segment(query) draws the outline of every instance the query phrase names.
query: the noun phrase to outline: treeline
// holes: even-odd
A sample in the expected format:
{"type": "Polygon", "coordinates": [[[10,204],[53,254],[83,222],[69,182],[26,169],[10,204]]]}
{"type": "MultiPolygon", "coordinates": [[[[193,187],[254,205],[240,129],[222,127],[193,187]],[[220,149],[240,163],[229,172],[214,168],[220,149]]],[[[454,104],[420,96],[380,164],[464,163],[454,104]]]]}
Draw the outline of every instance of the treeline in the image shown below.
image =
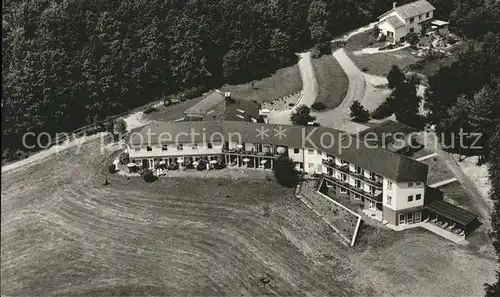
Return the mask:
{"type": "Polygon", "coordinates": [[[390,8],[392,1],[362,0],[177,0],[22,0],[4,2],[2,34],[2,118],[3,122],[2,147],[2,158],[15,158],[22,155],[21,136],[26,132],[67,132],[81,126],[103,120],[109,116],[169,95],[184,92],[190,97],[196,96],[209,88],[219,86],[224,83],[240,83],[267,76],[280,68],[296,62],[294,53],[318,43],[323,43],[334,35],[364,24],[390,8]]]}
{"type": "MultiPolygon", "coordinates": [[[[450,20],[452,30],[466,38],[469,44],[467,50],[459,55],[458,60],[448,67],[441,68],[434,76],[429,78],[430,90],[426,97],[426,102],[430,111],[428,120],[436,126],[437,130],[445,135],[457,134],[462,128],[465,133],[481,133],[480,144],[483,149],[455,149],[455,152],[468,155],[480,155],[480,162],[488,162],[489,172],[492,188],[489,196],[494,203],[492,215],[492,230],[491,234],[495,250],[500,260],[500,2],[496,0],[435,0],[434,2],[442,8],[444,13],[450,20]]],[[[500,272],[497,271],[497,279],[495,283],[486,285],[486,297],[500,296],[500,272]]]]}

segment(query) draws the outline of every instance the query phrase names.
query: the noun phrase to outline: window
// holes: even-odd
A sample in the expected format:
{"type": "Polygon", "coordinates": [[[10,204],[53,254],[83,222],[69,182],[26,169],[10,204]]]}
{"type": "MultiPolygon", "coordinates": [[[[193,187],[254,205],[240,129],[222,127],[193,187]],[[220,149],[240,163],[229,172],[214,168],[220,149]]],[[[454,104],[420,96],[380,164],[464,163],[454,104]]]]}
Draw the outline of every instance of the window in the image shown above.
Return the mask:
{"type": "Polygon", "coordinates": [[[183,144],[178,144],[177,146],[177,150],[180,151],[184,150],[183,149],[183,144]]]}
{"type": "Polygon", "coordinates": [[[392,187],[393,185],[391,181],[388,181],[387,186],[387,190],[392,191],[392,187]]]}
{"type": "Polygon", "coordinates": [[[413,183],[411,181],[409,184],[408,182],[408,187],[411,187],[409,188],[413,187],[413,183]]]}
{"type": "Polygon", "coordinates": [[[152,147],[150,146],[146,146],[147,151],[152,151],[152,147]]]}
{"type": "Polygon", "coordinates": [[[212,149],[213,147],[212,143],[207,143],[207,145],[208,149],[212,149]]]}
{"type": "Polygon", "coordinates": [[[361,200],[361,196],[359,194],[355,194],[354,197],[355,200],[361,200]]]}
{"type": "Polygon", "coordinates": [[[420,186],[423,184],[420,182],[416,182],[415,184],[416,186],[420,186]]]}
{"type": "Polygon", "coordinates": [[[314,153],[314,149],[309,149],[308,152],[309,155],[313,155],[314,153]]]}
{"type": "Polygon", "coordinates": [[[363,175],[364,173],[363,167],[362,169],[360,166],[355,166],[355,172],[360,175],[363,175]]]}
{"type": "Polygon", "coordinates": [[[168,149],[168,145],[162,145],[162,151],[167,151],[168,149]]]}
{"type": "Polygon", "coordinates": [[[419,18],[419,20],[422,20],[423,16],[424,15],[420,15],[419,18]]]}
{"type": "Polygon", "coordinates": [[[321,151],[319,150],[316,151],[317,155],[321,155],[321,151]]]}
{"type": "Polygon", "coordinates": [[[421,194],[417,194],[415,199],[418,200],[420,200],[422,195],[421,194]]]}
{"type": "Polygon", "coordinates": [[[355,180],[355,186],[358,188],[362,188],[363,186],[360,180],[355,180]]]}
{"type": "Polygon", "coordinates": [[[409,32],[412,33],[413,33],[415,29],[414,28],[410,28],[409,32]]]}
{"type": "Polygon", "coordinates": [[[317,172],[321,172],[320,173],[322,172],[322,165],[321,164],[317,164],[317,172]]]}
{"type": "Polygon", "coordinates": [[[407,223],[411,224],[412,222],[413,224],[413,214],[414,213],[411,212],[407,213],[407,223]]]}
{"type": "Polygon", "coordinates": [[[374,195],[375,195],[375,191],[376,191],[375,187],[371,186],[369,188],[371,194],[374,195]]]}
{"type": "Polygon", "coordinates": [[[347,178],[346,174],[342,173],[340,175],[340,179],[345,182],[347,179],[347,178]]]}
{"type": "Polygon", "coordinates": [[[426,18],[429,18],[430,17],[430,13],[428,13],[430,12],[426,13],[426,18]]]}
{"type": "Polygon", "coordinates": [[[405,224],[405,215],[406,214],[403,213],[399,214],[399,224],[405,224]]]}
{"type": "Polygon", "coordinates": [[[410,18],[410,23],[413,23],[414,21],[414,17],[410,18]]]}
{"type": "Polygon", "coordinates": [[[299,152],[299,148],[294,148],[294,154],[298,154],[299,152]]]}
{"type": "Polygon", "coordinates": [[[347,193],[347,192],[346,188],[340,187],[340,193],[347,193]]]}
{"type": "Polygon", "coordinates": [[[140,147],[135,147],[134,150],[136,151],[140,151],[140,147]]]}
{"type": "Polygon", "coordinates": [[[388,195],[387,198],[387,204],[390,205],[392,204],[392,196],[388,195]]]}
{"type": "Polygon", "coordinates": [[[421,220],[421,211],[416,211],[414,214],[414,221],[416,222],[420,222],[421,220]]]}
{"type": "Polygon", "coordinates": [[[413,200],[413,195],[409,195],[411,196],[408,196],[408,202],[412,202],[413,200]]]}
{"type": "Polygon", "coordinates": [[[198,148],[198,144],[193,144],[192,147],[193,150],[197,150],[198,148]]]}
{"type": "Polygon", "coordinates": [[[309,163],[308,165],[309,169],[315,168],[314,167],[314,163],[309,163]]]}

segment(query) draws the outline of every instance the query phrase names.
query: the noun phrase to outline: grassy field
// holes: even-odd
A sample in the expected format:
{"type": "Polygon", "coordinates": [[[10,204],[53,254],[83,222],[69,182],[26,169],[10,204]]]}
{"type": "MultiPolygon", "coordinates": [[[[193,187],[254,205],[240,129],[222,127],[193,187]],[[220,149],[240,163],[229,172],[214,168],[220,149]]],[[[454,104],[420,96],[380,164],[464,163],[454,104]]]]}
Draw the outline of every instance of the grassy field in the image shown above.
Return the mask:
{"type": "Polygon", "coordinates": [[[311,60],[315,71],[318,85],[318,95],[315,102],[323,102],[327,107],[327,109],[332,109],[337,107],[343,100],[347,93],[349,82],[346,74],[335,58],[331,55],[325,55],[320,58],[311,60]]]}
{"type": "Polygon", "coordinates": [[[1,294],[13,296],[56,295],[102,296],[187,295],[220,296],[224,295],[327,296],[403,295],[450,296],[478,296],[483,294],[483,283],[494,279],[495,259],[482,248],[480,253],[461,246],[454,245],[428,232],[417,230],[397,233],[383,229],[365,228],[354,249],[344,247],[329,228],[286,189],[264,179],[209,179],[163,178],[149,185],[138,178],[127,180],[124,176],[112,175],[108,186],[103,186],[103,170],[116,153],[100,154],[98,141],[85,144],[77,155],[72,148],[31,166],[8,171],[2,175],[1,220],[1,294]]]}
{"type": "Polygon", "coordinates": [[[346,51],[357,66],[366,73],[381,76],[386,76],[392,66],[393,65],[397,65],[400,69],[404,69],[410,65],[414,64],[421,59],[413,56],[408,50],[405,49],[386,53],[380,53],[368,55],[361,55],[357,56],[347,51],[346,51]]]}
{"type": "Polygon", "coordinates": [[[367,31],[354,35],[346,41],[345,48],[347,50],[351,51],[355,51],[370,47],[377,47],[382,45],[384,43],[378,41],[371,36],[372,32],[371,31],[367,31]]]}
{"type": "Polygon", "coordinates": [[[302,82],[298,65],[284,68],[279,70],[271,76],[254,82],[254,85],[250,82],[245,84],[237,85],[226,85],[222,87],[222,91],[227,92],[231,92],[235,98],[241,98],[249,100],[256,100],[260,102],[272,101],[302,90],[302,82]]]}

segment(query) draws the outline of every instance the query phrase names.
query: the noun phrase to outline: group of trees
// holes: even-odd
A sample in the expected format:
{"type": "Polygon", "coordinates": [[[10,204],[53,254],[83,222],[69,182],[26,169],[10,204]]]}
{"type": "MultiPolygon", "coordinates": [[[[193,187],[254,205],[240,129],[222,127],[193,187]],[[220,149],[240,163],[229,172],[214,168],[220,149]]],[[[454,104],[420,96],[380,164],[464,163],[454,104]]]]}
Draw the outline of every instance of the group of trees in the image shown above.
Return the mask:
{"type": "Polygon", "coordinates": [[[149,1],[81,0],[22,0],[4,2],[2,17],[2,91],[3,119],[2,150],[4,159],[14,157],[13,152],[22,148],[21,141],[24,132],[68,132],[82,126],[103,120],[107,117],[182,91],[196,97],[208,88],[217,87],[224,83],[240,83],[264,77],[284,66],[296,62],[295,52],[319,43],[325,44],[332,36],[359,26],[373,19],[391,6],[391,1],[365,0],[205,0],[153,0],[149,1]]]}

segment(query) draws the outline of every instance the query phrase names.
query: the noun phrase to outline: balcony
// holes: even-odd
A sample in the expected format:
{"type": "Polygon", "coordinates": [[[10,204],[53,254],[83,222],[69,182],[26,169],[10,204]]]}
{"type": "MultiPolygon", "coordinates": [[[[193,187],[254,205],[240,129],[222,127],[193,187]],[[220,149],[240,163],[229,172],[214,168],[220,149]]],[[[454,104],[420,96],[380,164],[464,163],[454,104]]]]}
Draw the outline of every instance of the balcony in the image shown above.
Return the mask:
{"type": "Polygon", "coordinates": [[[351,185],[347,181],[343,181],[338,179],[333,176],[328,175],[323,173],[324,179],[325,177],[328,181],[332,182],[337,185],[343,187],[368,199],[377,202],[381,203],[382,201],[382,191],[378,194],[373,194],[364,190],[351,185]]]}
{"type": "Polygon", "coordinates": [[[265,157],[276,158],[280,155],[279,153],[263,152],[252,151],[248,151],[241,149],[222,149],[222,152],[226,154],[231,154],[243,156],[247,156],[256,157],[254,156],[261,157],[265,157]]]}
{"type": "Polygon", "coordinates": [[[373,179],[365,177],[363,174],[359,174],[355,172],[351,172],[348,165],[344,165],[340,166],[336,165],[334,161],[328,160],[323,160],[323,164],[338,170],[351,176],[354,178],[369,184],[370,185],[381,189],[383,186],[383,179],[381,178],[377,179],[373,179]]]}

